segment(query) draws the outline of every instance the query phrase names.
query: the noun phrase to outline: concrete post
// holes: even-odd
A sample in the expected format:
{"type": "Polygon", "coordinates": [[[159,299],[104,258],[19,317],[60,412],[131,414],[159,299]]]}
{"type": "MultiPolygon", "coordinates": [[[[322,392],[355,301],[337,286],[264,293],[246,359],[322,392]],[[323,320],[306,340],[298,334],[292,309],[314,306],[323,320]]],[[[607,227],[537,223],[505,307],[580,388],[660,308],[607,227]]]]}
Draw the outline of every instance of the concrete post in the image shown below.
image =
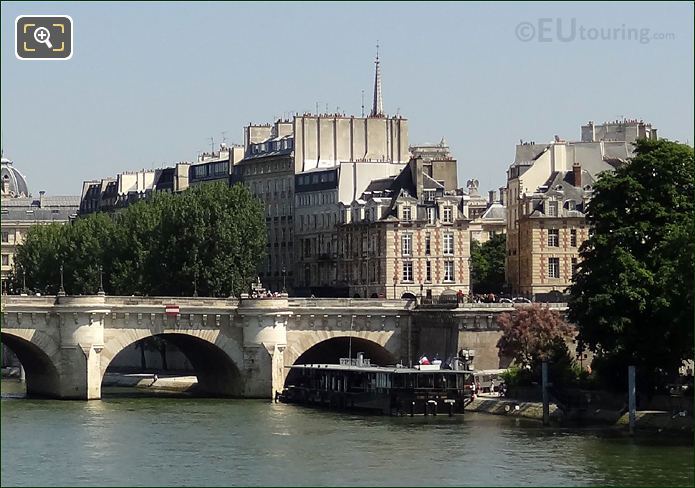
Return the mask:
{"type": "Polygon", "coordinates": [[[636,419],[636,391],[635,368],[634,364],[633,365],[628,366],[628,397],[629,419],[629,431],[631,435],[634,435],[636,419]]]}
{"type": "Polygon", "coordinates": [[[545,361],[543,361],[542,366],[542,392],[543,414],[543,425],[549,425],[549,406],[548,383],[548,363],[545,361]]]}

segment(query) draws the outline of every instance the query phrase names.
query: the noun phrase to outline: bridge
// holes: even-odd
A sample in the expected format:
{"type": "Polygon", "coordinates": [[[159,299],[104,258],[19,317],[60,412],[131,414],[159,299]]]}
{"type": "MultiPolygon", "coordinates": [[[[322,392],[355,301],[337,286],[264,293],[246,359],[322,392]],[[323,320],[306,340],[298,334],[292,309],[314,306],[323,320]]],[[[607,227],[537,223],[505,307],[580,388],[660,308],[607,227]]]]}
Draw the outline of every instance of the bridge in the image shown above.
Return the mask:
{"type": "Polygon", "coordinates": [[[149,337],[160,336],[177,346],[190,361],[198,378],[198,390],[207,395],[252,398],[269,398],[285,384],[289,365],[316,362],[336,362],[350,351],[363,351],[375,364],[411,364],[422,354],[438,354],[444,359],[463,347],[477,350],[476,369],[504,367],[505,360],[498,357],[496,343],[500,335],[495,319],[497,314],[514,310],[512,304],[463,304],[455,308],[420,308],[411,300],[265,298],[261,299],[234,299],[163,297],[124,297],[98,295],[94,296],[3,296],[1,341],[17,355],[25,370],[27,394],[62,399],[101,399],[101,383],[111,361],[127,347],[149,337]]]}

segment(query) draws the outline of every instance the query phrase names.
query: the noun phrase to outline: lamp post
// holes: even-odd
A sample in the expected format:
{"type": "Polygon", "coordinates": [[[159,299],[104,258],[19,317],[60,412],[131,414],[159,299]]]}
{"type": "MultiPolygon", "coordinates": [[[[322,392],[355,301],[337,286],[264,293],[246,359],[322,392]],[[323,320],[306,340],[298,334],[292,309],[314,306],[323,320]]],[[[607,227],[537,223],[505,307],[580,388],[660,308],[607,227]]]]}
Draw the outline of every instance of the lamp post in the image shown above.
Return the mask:
{"type": "Polygon", "coordinates": [[[22,294],[27,295],[26,278],[26,270],[22,265],[21,269],[22,271],[22,282],[23,286],[22,290],[22,294]]]}
{"type": "Polygon", "coordinates": [[[231,289],[230,298],[235,298],[234,289],[234,276],[232,272],[231,277],[231,289]]]}
{"type": "Polygon", "coordinates": [[[472,262],[472,258],[469,256],[467,260],[468,264],[468,268],[469,288],[469,295],[473,295],[472,274],[472,267],[471,269],[472,262]]]}
{"type": "Polygon", "coordinates": [[[194,287],[193,296],[196,297],[198,296],[197,287],[198,272],[196,267],[196,269],[194,272],[194,283],[193,281],[194,287]]]}
{"type": "Polygon", "coordinates": [[[58,296],[65,296],[66,294],[64,287],[64,267],[62,263],[61,264],[59,269],[60,271],[60,286],[58,294],[58,296]]]}
{"type": "Polygon", "coordinates": [[[283,284],[282,293],[287,293],[286,284],[286,267],[284,263],[283,264],[282,268],[283,284]]]}
{"type": "Polygon", "coordinates": [[[99,275],[100,283],[99,287],[98,292],[97,294],[100,296],[104,296],[105,294],[104,288],[103,285],[103,267],[101,264],[99,267],[99,275]]]}

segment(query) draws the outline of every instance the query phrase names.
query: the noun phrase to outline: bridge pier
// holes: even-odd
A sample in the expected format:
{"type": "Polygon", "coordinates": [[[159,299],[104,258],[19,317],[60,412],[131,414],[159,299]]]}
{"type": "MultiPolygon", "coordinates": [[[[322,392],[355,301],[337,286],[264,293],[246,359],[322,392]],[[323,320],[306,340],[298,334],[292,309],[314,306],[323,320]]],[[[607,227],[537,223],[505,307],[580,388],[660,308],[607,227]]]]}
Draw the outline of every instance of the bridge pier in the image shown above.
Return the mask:
{"type": "Polygon", "coordinates": [[[104,296],[89,296],[75,297],[63,296],[57,298],[57,303],[54,310],[58,317],[60,334],[60,372],[61,394],[59,398],[88,400],[101,398],[101,355],[104,345],[104,317],[111,311],[106,307],[104,296]]]}

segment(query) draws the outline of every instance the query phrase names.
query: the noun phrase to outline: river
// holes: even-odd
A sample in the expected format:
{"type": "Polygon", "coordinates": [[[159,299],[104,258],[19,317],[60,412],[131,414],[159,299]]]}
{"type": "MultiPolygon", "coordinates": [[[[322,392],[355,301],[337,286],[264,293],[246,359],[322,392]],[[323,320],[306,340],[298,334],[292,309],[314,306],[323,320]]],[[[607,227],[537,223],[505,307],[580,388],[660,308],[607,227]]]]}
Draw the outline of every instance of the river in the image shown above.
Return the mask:
{"type": "Polygon", "coordinates": [[[111,389],[103,400],[86,402],[23,399],[17,382],[3,380],[1,407],[1,486],[56,486],[79,485],[119,486],[320,485],[421,485],[430,487],[453,485],[551,485],[555,486],[608,485],[693,486],[693,445],[689,440],[661,435],[632,438],[611,430],[544,428],[535,422],[471,413],[462,418],[435,417],[395,418],[336,413],[262,401],[191,398],[165,395],[155,397],[111,389]]]}

